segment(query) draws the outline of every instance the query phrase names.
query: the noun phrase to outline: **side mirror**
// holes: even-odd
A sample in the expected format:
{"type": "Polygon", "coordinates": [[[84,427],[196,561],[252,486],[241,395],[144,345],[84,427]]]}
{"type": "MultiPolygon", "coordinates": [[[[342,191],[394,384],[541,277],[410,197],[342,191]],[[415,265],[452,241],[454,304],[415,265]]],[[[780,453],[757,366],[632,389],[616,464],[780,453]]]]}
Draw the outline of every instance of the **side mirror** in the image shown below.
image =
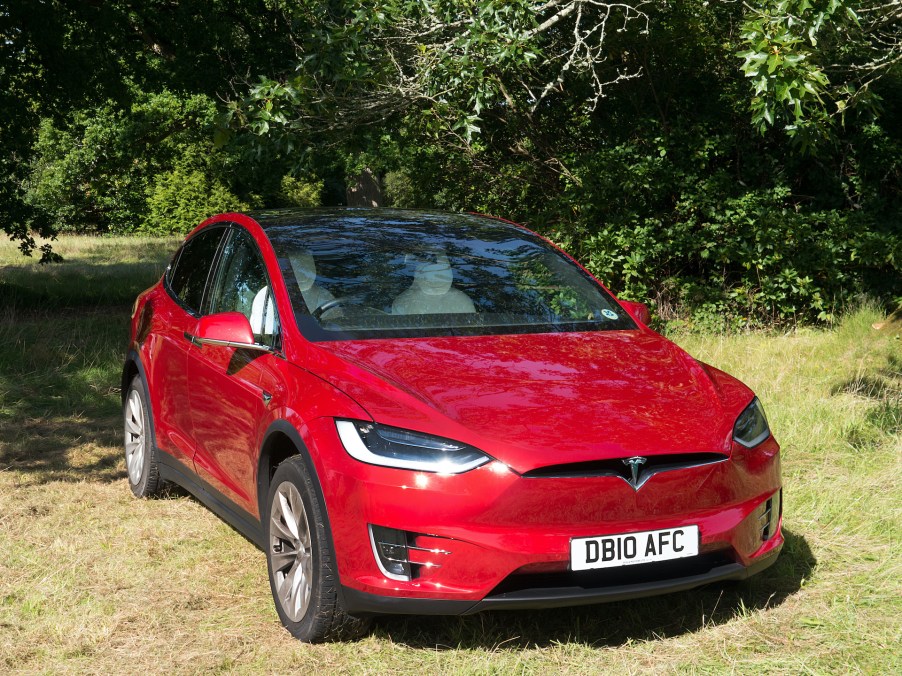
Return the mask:
{"type": "Polygon", "coordinates": [[[649,309],[645,303],[631,301],[619,300],[621,306],[635,319],[641,323],[647,325],[650,323],[651,319],[649,309]]]}
{"type": "Polygon", "coordinates": [[[274,351],[270,347],[256,343],[254,337],[250,323],[246,316],[239,312],[225,312],[206,316],[200,318],[195,329],[194,335],[186,333],[185,337],[196,345],[212,345],[248,349],[269,352],[274,351]]]}

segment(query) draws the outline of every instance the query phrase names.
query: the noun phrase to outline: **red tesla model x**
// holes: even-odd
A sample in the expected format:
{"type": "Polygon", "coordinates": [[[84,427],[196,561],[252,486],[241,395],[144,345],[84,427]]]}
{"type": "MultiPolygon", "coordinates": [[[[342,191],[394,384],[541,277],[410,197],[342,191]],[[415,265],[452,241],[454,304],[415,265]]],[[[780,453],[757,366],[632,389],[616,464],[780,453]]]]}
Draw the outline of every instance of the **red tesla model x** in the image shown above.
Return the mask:
{"type": "Polygon", "coordinates": [[[274,604],[287,630],[304,641],[334,639],[360,632],[374,613],[467,614],[486,610],[587,604],[684,590],[715,581],[744,579],[772,564],[782,546],[780,454],[759,401],[742,382],[693,358],[648,327],[645,306],[618,300],[567,255],[524,227],[480,216],[411,211],[342,209],[230,213],[208,219],[188,236],[158,284],[138,296],[122,378],[126,460],[130,485],[136,496],[154,496],[168,481],[181,485],[266,552],[274,604]]]}

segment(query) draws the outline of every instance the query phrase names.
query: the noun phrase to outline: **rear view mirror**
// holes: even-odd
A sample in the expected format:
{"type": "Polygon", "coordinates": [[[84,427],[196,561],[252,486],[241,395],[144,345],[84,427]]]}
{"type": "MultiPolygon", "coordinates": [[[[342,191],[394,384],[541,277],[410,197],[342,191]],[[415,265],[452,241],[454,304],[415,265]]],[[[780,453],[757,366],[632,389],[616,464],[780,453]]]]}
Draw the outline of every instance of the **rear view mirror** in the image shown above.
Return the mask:
{"type": "Polygon", "coordinates": [[[621,305],[634,319],[647,326],[651,320],[649,309],[645,303],[631,301],[619,300],[621,305]]]}

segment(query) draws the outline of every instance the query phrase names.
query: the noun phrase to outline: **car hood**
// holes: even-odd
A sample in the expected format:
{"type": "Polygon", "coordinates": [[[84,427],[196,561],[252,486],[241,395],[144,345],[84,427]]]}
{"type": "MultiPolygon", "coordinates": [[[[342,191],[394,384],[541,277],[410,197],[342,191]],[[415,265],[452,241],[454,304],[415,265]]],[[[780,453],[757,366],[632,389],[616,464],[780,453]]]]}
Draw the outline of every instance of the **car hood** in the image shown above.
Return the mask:
{"type": "Polygon", "coordinates": [[[310,359],[310,369],[355,399],[377,422],[436,434],[474,445],[521,472],[549,465],[643,455],[703,452],[730,452],[732,422],[753,395],[741,383],[696,361],[671,342],[649,330],[576,333],[362,340],[318,343],[310,359]]]}

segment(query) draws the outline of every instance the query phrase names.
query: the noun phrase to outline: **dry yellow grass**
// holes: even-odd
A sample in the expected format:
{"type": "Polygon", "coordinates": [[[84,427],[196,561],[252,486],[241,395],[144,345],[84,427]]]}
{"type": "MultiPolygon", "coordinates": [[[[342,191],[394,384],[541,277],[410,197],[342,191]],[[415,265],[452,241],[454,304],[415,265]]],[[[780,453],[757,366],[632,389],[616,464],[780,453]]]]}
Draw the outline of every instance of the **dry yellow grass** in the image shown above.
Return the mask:
{"type": "Polygon", "coordinates": [[[901,673],[900,476],[902,453],[902,344],[895,335],[869,328],[879,317],[875,310],[861,310],[835,331],[804,330],[785,335],[687,336],[677,338],[693,355],[742,377],[759,392],[784,451],[786,549],[775,567],[747,583],[645,600],[554,611],[497,613],[465,618],[390,618],[380,621],[372,634],[357,642],[314,646],[297,643],[281,628],[270,599],[263,555],[193,499],[177,492],[163,500],[135,500],[128,489],[119,445],[118,382],[130,293],[156,277],[175,242],[70,239],[60,244],[70,261],[55,269],[20,264],[7,244],[0,249],[0,364],[0,671],[29,673],[264,672],[381,673],[385,672],[762,673],[901,673]]]}

